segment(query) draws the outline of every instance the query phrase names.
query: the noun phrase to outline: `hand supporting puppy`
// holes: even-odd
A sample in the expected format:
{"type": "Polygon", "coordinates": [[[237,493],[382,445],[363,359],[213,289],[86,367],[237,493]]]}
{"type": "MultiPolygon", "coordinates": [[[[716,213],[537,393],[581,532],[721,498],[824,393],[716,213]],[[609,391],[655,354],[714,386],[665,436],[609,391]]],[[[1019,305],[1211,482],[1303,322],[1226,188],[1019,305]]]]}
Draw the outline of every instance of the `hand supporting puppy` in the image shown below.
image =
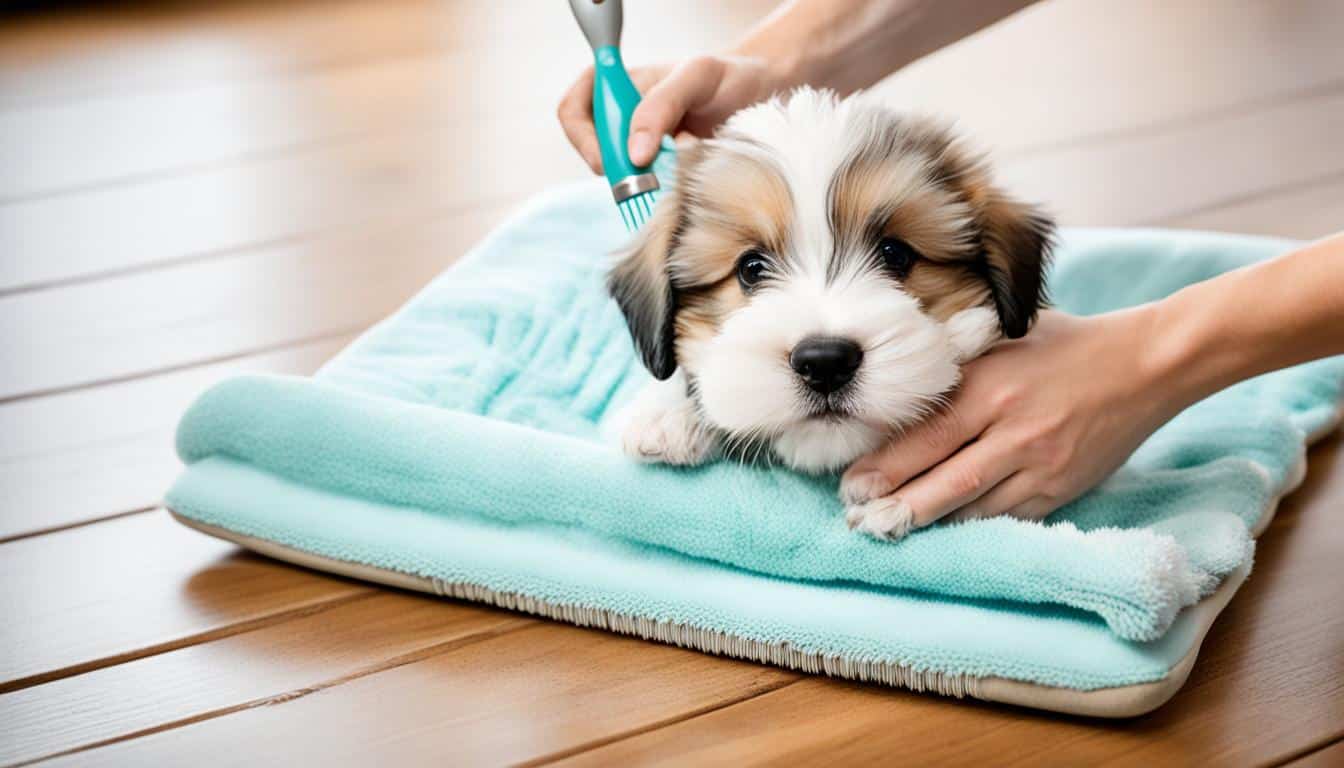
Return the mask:
{"type": "Polygon", "coordinates": [[[944,410],[853,465],[842,478],[841,495],[850,508],[850,523],[877,537],[896,538],[945,517],[960,520],[1005,514],[1039,520],[1093,487],[1123,463],[1150,434],[1189,405],[1232,384],[1261,373],[1344,352],[1344,235],[1336,235],[1275,259],[1195,284],[1157,303],[1086,319],[1046,311],[1027,337],[1003,344],[963,367],[963,382],[944,410]]]}
{"type": "Polygon", "coordinates": [[[1083,319],[1056,312],[1043,313],[1035,329],[1026,338],[1007,342],[963,367],[963,382],[942,411],[904,433],[881,450],[859,460],[843,476],[841,490],[851,525],[879,538],[896,538],[951,514],[957,520],[1006,514],[1038,520],[1093,486],[1121,464],[1148,435],[1175,413],[1142,357],[1143,340],[1148,338],[1145,312],[1133,311],[1083,319]]]}

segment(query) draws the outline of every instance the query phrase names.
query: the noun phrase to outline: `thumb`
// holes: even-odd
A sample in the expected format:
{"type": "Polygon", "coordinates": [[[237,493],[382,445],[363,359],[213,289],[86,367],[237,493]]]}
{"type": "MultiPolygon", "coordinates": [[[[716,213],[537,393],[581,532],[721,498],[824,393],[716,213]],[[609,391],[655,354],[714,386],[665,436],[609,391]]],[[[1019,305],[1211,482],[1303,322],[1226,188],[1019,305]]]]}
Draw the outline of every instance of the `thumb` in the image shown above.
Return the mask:
{"type": "Polygon", "coordinates": [[[710,100],[716,91],[724,75],[725,63],[712,57],[700,57],[681,63],[666,77],[649,90],[633,114],[628,149],[631,161],[638,166],[648,165],[654,158],[662,136],[672,134],[688,112],[710,100]]]}

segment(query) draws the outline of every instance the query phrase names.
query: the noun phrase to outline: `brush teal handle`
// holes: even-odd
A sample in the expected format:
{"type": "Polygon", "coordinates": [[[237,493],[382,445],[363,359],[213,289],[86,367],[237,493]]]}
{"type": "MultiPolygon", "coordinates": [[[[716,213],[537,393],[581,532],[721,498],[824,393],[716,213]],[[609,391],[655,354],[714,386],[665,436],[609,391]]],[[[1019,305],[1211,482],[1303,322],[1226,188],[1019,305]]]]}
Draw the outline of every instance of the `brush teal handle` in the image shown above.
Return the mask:
{"type": "Polygon", "coordinates": [[[595,49],[595,71],[593,101],[594,122],[605,175],[612,185],[628,177],[649,172],[647,167],[634,166],[628,155],[628,142],[631,118],[641,98],[625,68],[618,48],[612,44],[595,49]]]}

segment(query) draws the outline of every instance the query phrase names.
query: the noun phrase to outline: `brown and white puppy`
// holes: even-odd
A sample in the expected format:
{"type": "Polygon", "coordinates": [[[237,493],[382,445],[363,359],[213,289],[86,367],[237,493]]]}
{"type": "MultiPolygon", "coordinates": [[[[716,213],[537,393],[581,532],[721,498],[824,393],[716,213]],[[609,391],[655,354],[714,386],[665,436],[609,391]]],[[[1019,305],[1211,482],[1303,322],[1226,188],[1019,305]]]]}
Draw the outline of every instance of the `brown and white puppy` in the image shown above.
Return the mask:
{"type": "MultiPolygon", "coordinates": [[[[930,413],[959,381],[959,366],[1001,339],[1025,335],[1044,300],[1042,281],[1054,227],[1047,216],[994,187],[985,161],[970,152],[942,125],[897,113],[859,96],[841,100],[827,92],[805,89],[736,113],[712,138],[680,153],[677,186],[666,196],[610,274],[608,287],[624,312],[639,352],[655,379],[628,410],[622,445],[635,458],[685,465],[701,463],[720,453],[744,458],[770,454],[790,467],[809,472],[837,471],[883,443],[892,433],[930,413]]],[[[901,537],[910,527],[910,510],[892,498],[849,508],[849,523],[877,537],[901,537]]]]}

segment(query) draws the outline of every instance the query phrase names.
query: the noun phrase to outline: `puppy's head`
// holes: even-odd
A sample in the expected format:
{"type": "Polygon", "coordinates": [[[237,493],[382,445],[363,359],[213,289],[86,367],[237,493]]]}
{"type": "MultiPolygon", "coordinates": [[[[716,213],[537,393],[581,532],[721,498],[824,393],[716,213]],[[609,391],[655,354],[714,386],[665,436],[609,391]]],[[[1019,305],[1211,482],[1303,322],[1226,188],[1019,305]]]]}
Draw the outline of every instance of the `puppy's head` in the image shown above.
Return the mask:
{"type": "Polygon", "coordinates": [[[729,445],[767,444],[788,465],[813,472],[840,468],[879,444],[893,429],[922,417],[959,379],[959,362],[1001,336],[1015,339],[1026,333],[1044,300],[1042,278],[1054,226],[1044,215],[995,188],[984,160],[964,150],[946,127],[896,113],[856,97],[840,101],[830,94],[805,89],[737,113],[715,136],[681,153],[677,184],[620,259],[608,280],[648,369],[661,380],[681,367],[706,422],[724,433],[729,445]]]}

